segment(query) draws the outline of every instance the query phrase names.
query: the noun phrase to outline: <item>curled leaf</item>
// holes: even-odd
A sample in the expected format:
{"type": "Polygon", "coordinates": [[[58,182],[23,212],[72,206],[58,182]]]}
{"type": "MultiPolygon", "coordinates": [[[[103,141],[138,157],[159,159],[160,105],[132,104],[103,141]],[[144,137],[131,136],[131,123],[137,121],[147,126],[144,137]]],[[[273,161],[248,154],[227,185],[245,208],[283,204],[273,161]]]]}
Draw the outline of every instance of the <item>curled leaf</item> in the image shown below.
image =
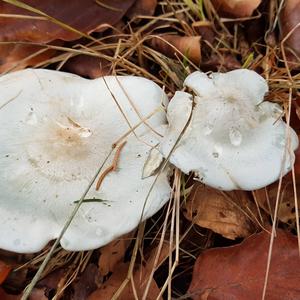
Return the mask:
{"type": "Polygon", "coordinates": [[[85,55],[79,55],[74,57],[67,61],[65,65],[63,66],[63,70],[79,75],[85,77],[93,79],[96,78],[103,76],[109,75],[111,72],[110,70],[111,64],[109,61],[102,59],[98,57],[94,57],[85,55]]]}
{"type": "Polygon", "coordinates": [[[156,50],[161,52],[167,56],[173,58],[178,56],[181,60],[183,56],[191,60],[194,64],[199,64],[201,60],[201,46],[200,42],[201,36],[183,36],[166,34],[164,35],[152,38],[150,42],[151,47],[156,50]]]}
{"type": "Polygon", "coordinates": [[[261,2],[261,0],[212,0],[213,5],[214,5],[218,12],[222,15],[228,15],[234,17],[240,18],[241,17],[248,17],[252,15],[254,11],[259,5],[261,2]]]}

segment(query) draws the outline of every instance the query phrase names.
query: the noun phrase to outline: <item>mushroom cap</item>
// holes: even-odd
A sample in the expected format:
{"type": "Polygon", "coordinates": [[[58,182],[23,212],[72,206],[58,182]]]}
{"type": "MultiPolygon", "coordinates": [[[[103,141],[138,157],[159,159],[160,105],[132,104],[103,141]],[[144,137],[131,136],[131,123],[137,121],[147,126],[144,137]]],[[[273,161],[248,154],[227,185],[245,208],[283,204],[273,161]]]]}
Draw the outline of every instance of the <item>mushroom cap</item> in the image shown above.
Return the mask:
{"type": "Polygon", "coordinates": [[[282,110],[280,106],[274,103],[263,101],[264,94],[269,90],[266,81],[254,71],[243,69],[224,73],[213,73],[208,76],[204,73],[198,72],[193,73],[186,78],[184,85],[192,90],[197,95],[193,98],[189,93],[177,92],[168,107],[167,112],[169,127],[161,145],[161,150],[164,156],[167,157],[192,113],[189,124],[170,157],[170,162],[186,173],[193,171],[197,179],[208,185],[221,190],[232,190],[236,189],[251,190],[263,187],[277,180],[280,176],[285,174],[291,169],[295,159],[294,151],[298,146],[298,139],[294,130],[281,120],[282,110]]]}
{"type": "Polygon", "coordinates": [[[143,167],[150,151],[159,141],[164,131],[166,120],[164,111],[159,107],[168,101],[163,91],[153,82],[144,78],[129,76],[120,77],[112,76],[89,80],[67,73],[38,69],[28,69],[0,77],[0,144],[0,248],[21,253],[38,252],[51,240],[57,238],[75,206],[100,167],[104,163],[103,171],[111,165],[118,147],[114,149],[111,155],[112,145],[125,134],[129,133],[123,140],[127,141],[120,154],[116,170],[106,175],[98,191],[95,187],[97,179],[89,191],[85,199],[101,199],[82,203],[76,215],[61,240],[62,247],[68,250],[86,250],[96,248],[135,228],[141,220],[148,218],[160,209],[170,197],[170,189],[167,171],[162,172],[147,200],[147,195],[154,181],[154,176],[142,179],[143,167]]]}

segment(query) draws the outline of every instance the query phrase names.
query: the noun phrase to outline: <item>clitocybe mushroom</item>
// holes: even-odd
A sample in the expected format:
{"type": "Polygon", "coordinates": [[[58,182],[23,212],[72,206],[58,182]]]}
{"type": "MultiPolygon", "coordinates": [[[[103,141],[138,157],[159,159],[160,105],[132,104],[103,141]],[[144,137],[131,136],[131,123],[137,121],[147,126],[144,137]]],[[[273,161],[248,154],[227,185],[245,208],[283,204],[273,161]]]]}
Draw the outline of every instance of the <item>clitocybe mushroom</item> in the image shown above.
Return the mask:
{"type": "Polygon", "coordinates": [[[96,248],[135,228],[141,219],[149,218],[169,199],[170,191],[167,170],[160,174],[145,204],[145,200],[154,181],[154,176],[142,179],[143,167],[152,148],[156,146],[163,133],[166,120],[162,105],[167,99],[162,90],[154,83],[146,79],[132,76],[116,77],[110,76],[93,80],[84,79],[74,75],[55,71],[28,69],[0,77],[0,192],[0,248],[18,252],[34,252],[40,250],[52,239],[57,238],[62,228],[76,204],[95,175],[99,167],[104,163],[103,171],[89,191],[77,214],[62,238],[61,245],[67,250],[84,250],[96,248]],[[116,144],[112,152],[112,146],[116,144]]]}
{"type": "Polygon", "coordinates": [[[170,157],[170,161],[185,173],[194,172],[196,178],[207,185],[223,190],[232,190],[236,189],[251,190],[260,188],[277,180],[280,176],[285,174],[291,169],[295,159],[294,151],[298,146],[298,139],[296,134],[281,118],[283,114],[281,107],[274,103],[263,101],[264,96],[268,89],[266,81],[254,71],[243,69],[222,74],[218,73],[207,74],[200,72],[194,72],[186,78],[184,85],[193,91],[194,97],[190,93],[177,92],[168,107],[167,114],[169,126],[161,146],[163,154],[166,158],[178,139],[178,143],[170,157]]]}

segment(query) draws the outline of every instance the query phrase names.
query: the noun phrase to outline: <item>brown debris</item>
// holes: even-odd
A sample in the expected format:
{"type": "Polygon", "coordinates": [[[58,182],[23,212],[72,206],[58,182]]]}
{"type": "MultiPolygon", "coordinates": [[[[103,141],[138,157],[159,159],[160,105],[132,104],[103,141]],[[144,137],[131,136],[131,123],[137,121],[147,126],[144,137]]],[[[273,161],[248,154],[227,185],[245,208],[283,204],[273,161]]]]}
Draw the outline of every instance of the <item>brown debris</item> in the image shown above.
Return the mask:
{"type": "MultiPolygon", "coordinates": [[[[233,299],[241,299],[246,300],[261,299],[265,279],[270,236],[267,232],[263,231],[248,238],[240,244],[232,247],[210,249],[205,251],[198,257],[194,267],[192,283],[189,288],[188,294],[194,300],[210,300],[233,299]]],[[[277,230],[272,252],[272,256],[265,299],[273,300],[290,299],[298,299],[300,294],[300,288],[299,284],[300,276],[300,265],[297,238],[294,236],[281,230],[277,230]]]]}
{"type": "Polygon", "coordinates": [[[71,73],[77,74],[77,75],[93,79],[103,76],[110,75],[111,73],[111,64],[110,62],[100,58],[86,55],[78,55],[68,60],[64,65],[62,69],[62,70],[67,71],[71,73]]]}
{"type": "Polygon", "coordinates": [[[105,276],[110,273],[108,272],[113,272],[115,271],[118,264],[119,263],[124,259],[125,253],[127,249],[130,244],[134,234],[134,231],[124,235],[120,238],[113,241],[107,245],[101,248],[100,252],[101,252],[98,263],[99,271],[101,276],[105,276]]]}
{"type": "Polygon", "coordinates": [[[239,18],[244,17],[249,17],[253,14],[254,10],[258,7],[261,2],[261,0],[212,0],[212,2],[218,12],[221,16],[230,16],[239,18]]]}
{"type": "Polygon", "coordinates": [[[300,0],[285,0],[284,7],[280,15],[280,23],[281,39],[283,40],[289,35],[284,44],[287,49],[288,55],[287,59],[296,62],[300,65],[300,24],[299,26],[300,20],[300,0]]]}
{"type": "MultiPolygon", "coordinates": [[[[52,17],[83,33],[87,34],[95,30],[99,31],[102,24],[108,24],[113,25],[118,22],[134,2],[134,0],[125,0],[121,1],[115,0],[102,0],[98,2],[103,4],[101,5],[92,0],[73,0],[71,6],[69,1],[63,0],[28,0],[22,2],[28,5],[35,8],[52,17]]],[[[8,18],[0,17],[0,41],[29,41],[41,43],[47,43],[57,39],[68,41],[74,40],[80,37],[78,33],[65,29],[51,21],[32,19],[8,18]]],[[[38,16],[34,13],[7,3],[1,2],[0,7],[1,14],[18,14],[30,16],[38,16]]]]}
{"type": "Polygon", "coordinates": [[[194,223],[202,227],[208,228],[220,234],[229,239],[235,239],[239,237],[246,237],[257,231],[258,228],[255,220],[258,220],[258,214],[255,206],[251,201],[247,193],[242,191],[223,192],[203,185],[196,182],[186,203],[184,215],[188,219],[194,223]]]}
{"type": "Polygon", "coordinates": [[[0,45],[0,73],[4,73],[10,71],[15,71],[24,68],[28,66],[33,66],[37,64],[41,63],[47,60],[53,56],[56,52],[55,50],[49,49],[46,47],[37,46],[33,45],[15,44],[7,44],[3,45],[0,45]]]}
{"type": "Polygon", "coordinates": [[[200,42],[201,38],[200,36],[183,36],[167,34],[152,38],[150,42],[151,47],[156,50],[164,54],[169,57],[173,58],[177,57],[182,60],[186,57],[196,64],[199,65],[201,61],[201,46],[200,42]]]}
{"type": "MultiPolygon", "coordinates": [[[[278,200],[279,200],[278,207],[278,219],[282,222],[287,223],[291,225],[294,224],[296,218],[295,213],[295,200],[293,182],[291,176],[285,176],[282,181],[281,189],[278,200]]],[[[257,202],[262,209],[271,216],[273,217],[274,215],[275,208],[278,190],[278,181],[264,188],[260,189],[253,192],[257,202]]],[[[297,183],[297,190],[300,191],[300,187],[297,183]]],[[[298,196],[298,202],[300,200],[298,196]]],[[[299,208],[300,203],[298,203],[299,208]]]]}
{"type": "Polygon", "coordinates": [[[153,16],[157,5],[157,0],[136,0],[132,7],[129,10],[126,15],[128,18],[132,19],[137,16],[153,16]]]}

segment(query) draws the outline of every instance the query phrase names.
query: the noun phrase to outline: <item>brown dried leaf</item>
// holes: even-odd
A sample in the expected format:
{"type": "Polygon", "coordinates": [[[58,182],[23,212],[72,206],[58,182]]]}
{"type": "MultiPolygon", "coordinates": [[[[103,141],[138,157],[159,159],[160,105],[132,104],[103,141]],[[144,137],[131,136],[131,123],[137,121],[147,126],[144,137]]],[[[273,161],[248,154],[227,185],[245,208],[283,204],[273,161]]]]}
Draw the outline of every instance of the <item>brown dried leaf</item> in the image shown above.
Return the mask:
{"type": "MultiPolygon", "coordinates": [[[[84,33],[89,33],[95,30],[101,30],[100,25],[107,24],[113,25],[118,22],[134,2],[134,0],[101,0],[97,2],[93,0],[73,0],[70,6],[70,1],[62,0],[27,0],[22,2],[27,4],[60,21],[84,33]]],[[[0,41],[30,41],[44,43],[59,39],[68,41],[77,39],[81,36],[78,33],[65,29],[60,26],[49,21],[34,19],[27,19],[0,17],[0,41]]],[[[28,10],[0,1],[0,8],[1,14],[18,14],[32,16],[38,16],[28,10]]]]}
{"type": "Polygon", "coordinates": [[[94,57],[85,55],[80,55],[70,59],[64,64],[63,69],[65,71],[67,71],[81,76],[90,78],[92,79],[112,74],[111,73],[111,62],[105,60],[98,57],[94,57]]]}
{"type": "Polygon", "coordinates": [[[218,55],[213,53],[207,60],[202,59],[204,60],[201,64],[201,68],[202,70],[211,71],[220,71],[224,72],[232,70],[241,68],[241,64],[233,55],[229,54],[218,55]]]}
{"type": "MultiPolygon", "coordinates": [[[[194,267],[192,283],[189,288],[189,292],[194,300],[219,300],[223,299],[246,300],[261,299],[266,271],[270,235],[264,231],[248,238],[240,244],[232,247],[211,249],[205,251],[198,257],[194,267]]],[[[265,299],[271,300],[294,299],[299,299],[300,291],[300,287],[299,283],[300,279],[300,262],[298,249],[297,238],[294,236],[281,230],[277,230],[277,235],[274,241],[266,296],[265,299]]]]}
{"type": "Polygon", "coordinates": [[[21,295],[14,295],[6,293],[1,287],[0,290],[0,299],[3,300],[19,300],[21,299],[21,295]]]}
{"type": "Polygon", "coordinates": [[[8,265],[4,262],[0,260],[0,285],[5,281],[11,270],[11,266],[8,265]]]}
{"type": "Polygon", "coordinates": [[[212,2],[216,9],[220,15],[230,16],[239,18],[242,17],[250,17],[253,13],[254,10],[258,7],[261,2],[261,0],[212,0],[212,2]]]}
{"type": "Polygon", "coordinates": [[[72,296],[72,300],[85,300],[91,293],[97,289],[97,279],[99,276],[99,271],[96,265],[91,263],[89,264],[88,264],[86,268],[75,284],[73,286],[74,291],[74,295],[72,296]]]}
{"type": "MultiPolygon", "coordinates": [[[[299,27],[300,19],[300,0],[285,0],[285,4],[280,16],[280,20],[281,38],[284,39],[288,33],[289,34],[298,24],[298,26],[289,37],[284,44],[293,51],[295,52],[295,53],[298,57],[298,62],[299,64],[300,48],[300,25],[299,27]]],[[[290,51],[288,55],[293,56],[293,55],[290,51]]]]}
{"type": "MultiPolygon", "coordinates": [[[[119,288],[127,276],[129,265],[128,263],[120,263],[116,272],[114,272],[110,278],[97,290],[91,294],[88,298],[88,300],[110,300],[119,288]]],[[[136,291],[139,299],[141,299],[148,280],[148,272],[143,269],[145,268],[139,267],[135,272],[133,278],[135,285],[136,291]]],[[[134,294],[131,283],[128,283],[118,299],[121,300],[135,300],[134,294]]],[[[156,284],[152,278],[150,289],[146,300],[152,300],[156,299],[159,294],[159,289],[156,284]]]]}
{"type": "Polygon", "coordinates": [[[198,33],[201,37],[202,42],[204,40],[211,44],[213,44],[215,37],[215,33],[212,26],[212,23],[208,21],[195,21],[197,22],[193,22],[192,26],[197,33],[197,35],[198,33]]]}
{"type": "Polygon", "coordinates": [[[136,0],[132,7],[129,10],[126,15],[129,18],[134,18],[134,17],[139,15],[144,16],[153,16],[157,5],[157,0],[136,0]]]}
{"type": "Polygon", "coordinates": [[[45,295],[46,293],[46,288],[34,288],[31,293],[30,296],[30,300],[48,300],[49,298],[45,295]]]}
{"type": "Polygon", "coordinates": [[[220,234],[229,239],[234,239],[238,237],[246,237],[253,233],[257,230],[257,226],[255,222],[258,218],[256,207],[251,201],[247,193],[242,191],[225,192],[204,186],[196,182],[186,203],[186,210],[184,214],[186,218],[202,227],[208,228],[220,234]]]}
{"type": "Polygon", "coordinates": [[[122,236],[122,238],[113,241],[107,245],[101,248],[101,254],[98,263],[100,274],[103,276],[107,275],[110,272],[114,272],[115,269],[118,263],[122,261],[124,258],[125,253],[127,249],[131,242],[132,238],[134,234],[134,231],[122,236]]]}
{"type": "Polygon", "coordinates": [[[39,46],[32,45],[14,44],[6,44],[4,45],[0,45],[0,73],[4,73],[10,71],[11,69],[16,70],[22,69],[28,66],[33,66],[37,64],[47,60],[53,56],[56,51],[54,50],[43,48],[39,46]]]}
{"type": "MultiPolygon", "coordinates": [[[[295,199],[294,195],[292,177],[290,176],[285,176],[282,181],[282,184],[279,198],[278,215],[278,219],[283,222],[291,224],[295,222],[295,199]]],[[[278,190],[278,181],[264,188],[260,189],[253,192],[258,204],[264,211],[270,215],[274,216],[274,212],[278,190]]],[[[299,192],[300,187],[298,183],[297,188],[299,192]]],[[[298,205],[300,205],[299,198],[298,196],[298,205]]]]}
{"type": "Polygon", "coordinates": [[[182,36],[166,34],[161,36],[152,38],[150,42],[151,47],[158,51],[159,51],[171,58],[175,58],[177,52],[177,57],[182,58],[182,55],[186,57],[199,66],[201,59],[201,46],[200,42],[201,38],[200,36],[186,36],[182,37],[182,36]]]}

